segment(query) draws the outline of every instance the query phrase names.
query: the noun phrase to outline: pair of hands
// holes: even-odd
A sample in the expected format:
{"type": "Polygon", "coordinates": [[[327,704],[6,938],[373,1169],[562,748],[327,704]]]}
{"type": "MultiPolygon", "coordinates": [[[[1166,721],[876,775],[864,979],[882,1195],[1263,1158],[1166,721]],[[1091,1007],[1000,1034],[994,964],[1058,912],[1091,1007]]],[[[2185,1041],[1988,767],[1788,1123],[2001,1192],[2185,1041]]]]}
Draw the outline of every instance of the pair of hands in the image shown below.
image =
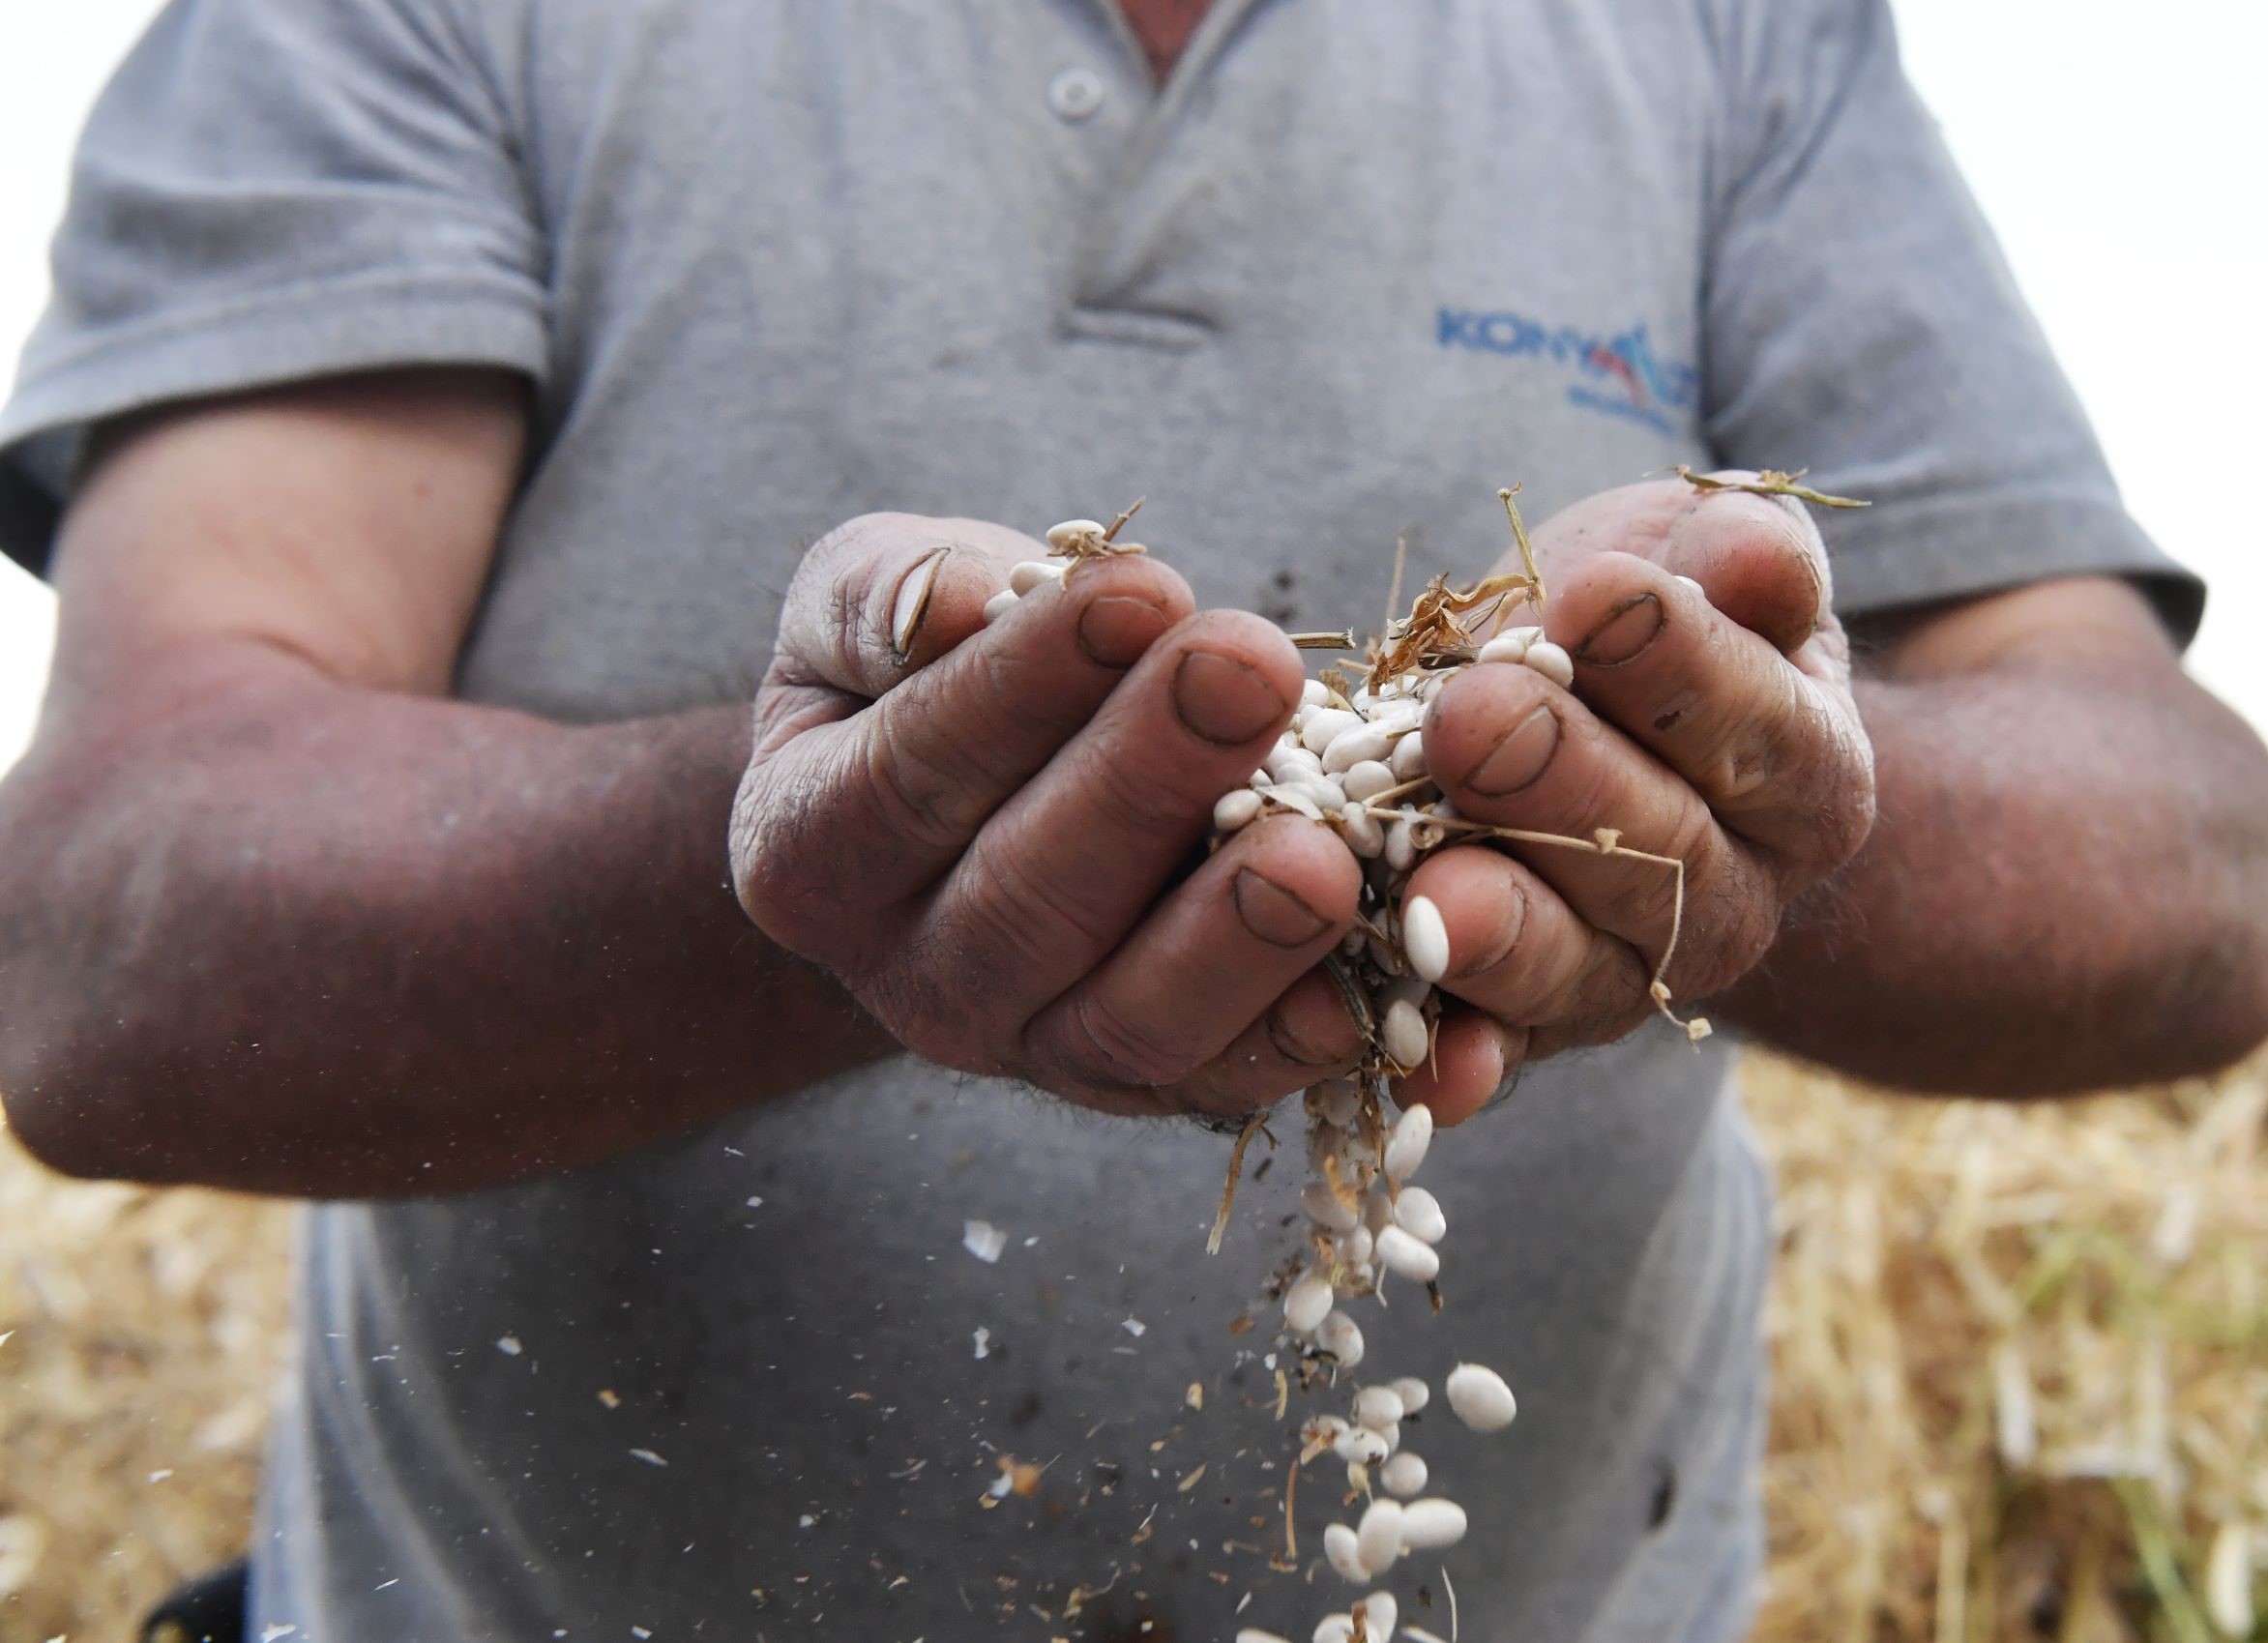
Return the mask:
{"type": "MultiPolygon", "coordinates": [[[[730,853],[742,904],[771,939],[826,968],[908,1050],[957,1071],[1016,1077],[1107,1113],[1241,1115],[1355,1064],[1360,1035],[1320,965],[1352,922],[1361,879],[1356,860],[1332,832],[1292,814],[1263,818],[1191,869],[1219,795],[1244,783],[1291,717],[1303,678],[1302,658],[1277,627],[1247,612],[1196,609],[1189,586],[1163,562],[1139,556],[1091,561],[986,626],[981,613],[1016,562],[1046,556],[1043,543],[983,521],[875,513],[849,522],[811,549],[789,589],[774,660],[756,699],[755,746],[734,807],[730,853]]],[[[1511,663],[1471,667],[1440,693],[1423,727],[1431,772],[1462,816],[1581,838],[1608,825],[1631,846],[1685,862],[1686,922],[1667,982],[1680,999],[1705,998],[1752,969],[1771,944],[1788,901],[1854,855],[1873,819],[1872,771],[1819,537],[1797,504],[1671,481],[1608,491],[1562,512],[1534,535],[1550,598],[1545,628],[1576,660],[1575,690],[1511,663]]],[[[1452,947],[1434,1063],[1403,1090],[1451,1124],[1479,1109],[1526,1061],[1624,1036],[1653,1011],[1647,987],[1670,924],[1673,877],[1658,866],[1539,845],[1439,849],[1406,887],[1443,910],[1452,947]]]]}

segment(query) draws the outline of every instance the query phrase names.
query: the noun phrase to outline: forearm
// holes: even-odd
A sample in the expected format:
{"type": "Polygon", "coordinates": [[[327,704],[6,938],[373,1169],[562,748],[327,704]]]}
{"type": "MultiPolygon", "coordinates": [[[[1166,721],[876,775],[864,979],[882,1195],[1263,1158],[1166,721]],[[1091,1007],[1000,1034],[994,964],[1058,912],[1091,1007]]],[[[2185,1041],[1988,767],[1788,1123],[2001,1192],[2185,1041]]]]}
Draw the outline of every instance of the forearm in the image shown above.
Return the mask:
{"type": "Polygon", "coordinates": [[[737,706],[586,729],[460,703],[346,689],[280,660],[86,749],[85,736],[50,738],[0,790],[0,1088],[22,1138],[67,1169],[324,1197],[462,1189],[574,1167],[648,1144],[885,1053],[893,1046],[826,977],[784,954],[749,924],[729,890],[724,844],[731,796],[747,755],[748,714],[737,706]]]}
{"type": "Polygon", "coordinates": [[[1877,761],[1879,817],[1865,849],[1844,872],[1796,906],[1762,967],[1716,1008],[1773,1043],[1870,1079],[1924,1090],[2016,1096],[2073,1092],[2165,1078],[2218,1068],[2245,1053],[2262,1034],[2268,985],[2268,764],[2252,733],[2199,691],[2152,688],[2108,660],[2105,664],[1861,684],[1859,697],[1877,761]]]}

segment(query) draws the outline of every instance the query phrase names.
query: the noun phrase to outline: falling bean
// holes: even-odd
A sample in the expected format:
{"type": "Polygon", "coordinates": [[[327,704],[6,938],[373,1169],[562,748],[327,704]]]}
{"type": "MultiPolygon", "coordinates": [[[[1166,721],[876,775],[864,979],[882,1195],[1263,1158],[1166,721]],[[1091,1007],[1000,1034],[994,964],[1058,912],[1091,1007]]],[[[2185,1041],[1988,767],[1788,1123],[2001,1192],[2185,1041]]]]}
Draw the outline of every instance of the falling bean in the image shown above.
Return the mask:
{"type": "Polygon", "coordinates": [[[1303,1335],[1312,1331],[1322,1322],[1334,1304],[1334,1294],[1327,1275],[1318,1270],[1309,1270],[1285,1291],[1283,1311],[1286,1328],[1303,1335]]]}
{"type": "Polygon", "coordinates": [[[1392,1594],[1381,1591],[1370,1595],[1353,1605],[1352,1616],[1363,1624],[1364,1643],[1390,1643],[1399,1623],[1399,1605],[1392,1594]]]}
{"type": "Polygon", "coordinates": [[[1411,1281],[1423,1283],[1432,1281],[1439,1274],[1440,1257],[1434,1248],[1397,1225],[1389,1227],[1375,1235],[1375,1248],[1378,1259],[1393,1273],[1411,1281]]]}
{"type": "Polygon", "coordinates": [[[1383,1161],[1386,1174],[1398,1184],[1404,1182],[1417,1171],[1424,1160],[1435,1128],[1429,1107],[1418,1103],[1402,1113],[1387,1141],[1383,1161]]]}
{"type": "Polygon", "coordinates": [[[1403,1420],[1404,1410],[1401,1400],[1391,1385],[1373,1385],[1362,1389],[1357,1394],[1354,1405],[1354,1419],[1359,1425],[1379,1431],[1403,1420]]]}
{"type": "Polygon", "coordinates": [[[1361,1364],[1365,1348],[1362,1332],[1346,1313],[1335,1309],[1325,1317],[1315,1332],[1318,1346],[1335,1359],[1341,1369],[1351,1370],[1361,1364]]]}
{"type": "Polygon", "coordinates": [[[1438,1244],[1446,1234],[1445,1216],[1434,1194],[1422,1188],[1409,1187],[1402,1189],[1394,1204],[1395,1220],[1401,1228],[1429,1245],[1438,1244]]]}
{"type": "Polygon", "coordinates": [[[1342,1232],[1351,1230],[1359,1224],[1359,1211],[1344,1202],[1323,1181],[1314,1181],[1302,1188],[1301,1204],[1311,1219],[1329,1230],[1342,1232]]]}
{"type": "Polygon", "coordinates": [[[1464,1538],[1468,1525],[1466,1512],[1458,1503],[1443,1498],[1434,1497],[1410,1501],[1403,1509],[1400,1519],[1400,1544],[1408,1551],[1442,1549],[1457,1543],[1464,1538]]]}
{"type": "Polygon", "coordinates": [[[1456,1365],[1445,1381],[1445,1392],[1452,1409],[1466,1425],[1480,1431],[1498,1430],[1510,1424],[1517,1415],[1517,1401],[1509,1386],[1497,1372],[1484,1365],[1466,1363],[1456,1365]]]}
{"type": "Polygon", "coordinates": [[[1323,1542],[1326,1559],[1337,1573],[1351,1583],[1363,1583],[1371,1577],[1361,1559],[1357,1532],[1348,1525],[1336,1523],[1325,1527],[1323,1542]]]}
{"type": "Polygon", "coordinates": [[[1375,1474],[1380,1485],[1393,1495],[1405,1500],[1419,1494],[1426,1486],[1429,1477],[1429,1469],[1424,1459],[1412,1451],[1404,1450],[1386,1460],[1375,1474]]]}
{"type": "Polygon", "coordinates": [[[1363,1564],[1374,1577],[1384,1574],[1400,1555],[1403,1507],[1398,1500],[1374,1499],[1365,1511],[1357,1526],[1357,1548],[1363,1564]]]}

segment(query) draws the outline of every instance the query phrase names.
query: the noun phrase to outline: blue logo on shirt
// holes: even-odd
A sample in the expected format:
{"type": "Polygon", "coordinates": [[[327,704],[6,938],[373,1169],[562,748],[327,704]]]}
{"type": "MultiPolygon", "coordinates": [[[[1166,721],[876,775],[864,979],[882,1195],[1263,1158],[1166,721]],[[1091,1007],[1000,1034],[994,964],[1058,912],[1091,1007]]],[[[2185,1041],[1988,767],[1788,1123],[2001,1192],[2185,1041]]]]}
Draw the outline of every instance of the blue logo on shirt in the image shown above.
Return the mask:
{"type": "Polygon", "coordinates": [[[1670,412],[1691,412],[1697,397],[1698,372],[1691,366],[1657,359],[1643,324],[1609,337],[1588,334],[1567,325],[1553,327],[1514,310],[1463,310],[1442,307],[1437,313],[1437,341],[1442,348],[1461,348],[1512,357],[1547,358],[1577,375],[1566,390],[1569,401],[1584,409],[1637,422],[1666,434],[1679,431],[1670,412]]]}

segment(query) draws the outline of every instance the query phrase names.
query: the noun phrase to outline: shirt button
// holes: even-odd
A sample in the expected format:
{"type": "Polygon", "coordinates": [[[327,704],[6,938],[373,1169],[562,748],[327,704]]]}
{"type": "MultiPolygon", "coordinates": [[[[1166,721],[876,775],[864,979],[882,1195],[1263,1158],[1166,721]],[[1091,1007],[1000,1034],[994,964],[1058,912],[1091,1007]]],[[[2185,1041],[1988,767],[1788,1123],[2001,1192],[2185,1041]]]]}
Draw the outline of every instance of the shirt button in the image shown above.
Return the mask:
{"type": "Polygon", "coordinates": [[[1075,67],[1062,70],[1047,83],[1046,96],[1049,106],[1056,115],[1067,122],[1083,121],[1100,109],[1105,96],[1105,88],[1100,76],[1089,69],[1075,67]]]}

